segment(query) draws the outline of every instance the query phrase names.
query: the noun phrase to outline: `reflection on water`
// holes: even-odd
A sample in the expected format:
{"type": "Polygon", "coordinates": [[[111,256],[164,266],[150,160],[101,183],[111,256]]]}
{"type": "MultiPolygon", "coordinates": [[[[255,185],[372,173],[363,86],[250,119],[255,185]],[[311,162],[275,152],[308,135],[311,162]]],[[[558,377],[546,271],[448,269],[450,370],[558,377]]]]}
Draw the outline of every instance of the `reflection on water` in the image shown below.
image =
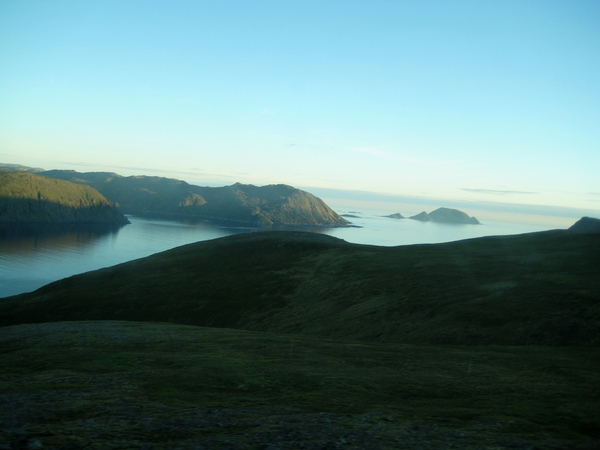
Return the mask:
{"type": "Polygon", "coordinates": [[[66,276],[97,268],[93,263],[90,264],[86,256],[94,252],[94,248],[121,231],[118,227],[101,225],[69,224],[58,225],[40,224],[19,224],[10,226],[4,225],[0,227],[0,297],[31,291],[51,282],[66,276]]]}
{"type": "Polygon", "coordinates": [[[0,228],[0,298],[34,290],[48,283],[76,274],[114,265],[194,242],[217,238],[229,235],[266,230],[293,230],[323,233],[355,243],[390,246],[420,243],[438,243],[489,235],[517,234],[545,229],[520,224],[486,223],[482,225],[449,225],[420,222],[408,219],[396,220],[363,211],[351,220],[355,227],[341,228],[295,227],[277,227],[255,228],[229,223],[217,223],[200,220],[172,220],[129,217],[131,224],[120,228],[112,228],[93,226],[50,226],[8,227],[0,228]]]}
{"type": "Polygon", "coordinates": [[[79,246],[91,245],[99,239],[110,234],[117,234],[121,227],[85,224],[25,224],[11,225],[1,224],[0,229],[0,257],[12,253],[20,254],[35,253],[42,251],[46,248],[67,248],[79,246]]]}

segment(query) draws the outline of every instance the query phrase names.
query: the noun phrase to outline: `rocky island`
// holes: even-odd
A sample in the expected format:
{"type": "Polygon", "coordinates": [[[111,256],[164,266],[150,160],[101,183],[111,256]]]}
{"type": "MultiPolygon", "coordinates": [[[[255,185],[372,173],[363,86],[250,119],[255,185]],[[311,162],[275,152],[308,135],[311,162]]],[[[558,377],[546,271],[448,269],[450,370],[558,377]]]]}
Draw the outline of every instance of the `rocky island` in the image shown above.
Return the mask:
{"type": "Polygon", "coordinates": [[[388,215],[382,217],[394,219],[398,220],[406,218],[401,214],[399,213],[395,213],[388,215]]]}
{"type": "Polygon", "coordinates": [[[463,224],[481,224],[475,217],[470,217],[464,212],[454,209],[441,207],[429,213],[424,211],[414,216],[411,216],[410,219],[426,222],[428,221],[440,223],[463,224]]]}

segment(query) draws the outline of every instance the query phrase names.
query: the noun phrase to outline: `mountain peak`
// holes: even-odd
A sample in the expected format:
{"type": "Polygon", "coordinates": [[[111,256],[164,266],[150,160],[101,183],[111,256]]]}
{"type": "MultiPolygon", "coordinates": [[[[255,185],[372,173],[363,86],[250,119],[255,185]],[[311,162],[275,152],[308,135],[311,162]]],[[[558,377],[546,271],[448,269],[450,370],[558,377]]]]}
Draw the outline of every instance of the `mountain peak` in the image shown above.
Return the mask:
{"type": "Polygon", "coordinates": [[[568,229],[570,231],[580,233],[600,233],[600,219],[588,217],[583,217],[579,220],[568,229]]]}

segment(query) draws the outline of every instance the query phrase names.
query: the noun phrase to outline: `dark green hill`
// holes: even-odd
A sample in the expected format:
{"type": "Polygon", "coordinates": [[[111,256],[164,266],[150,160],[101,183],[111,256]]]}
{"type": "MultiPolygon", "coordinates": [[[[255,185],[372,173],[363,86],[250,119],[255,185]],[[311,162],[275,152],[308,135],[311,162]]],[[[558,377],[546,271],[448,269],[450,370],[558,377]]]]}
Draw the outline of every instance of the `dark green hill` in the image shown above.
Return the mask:
{"type": "Polygon", "coordinates": [[[587,217],[583,217],[573,225],[569,229],[569,231],[579,233],[600,233],[600,219],[587,217]]]}
{"type": "Polygon", "coordinates": [[[479,224],[480,222],[474,217],[470,217],[464,212],[454,209],[441,207],[435,210],[430,213],[422,212],[414,216],[411,216],[410,219],[422,221],[431,221],[440,223],[461,224],[479,224]]]}
{"type": "Polygon", "coordinates": [[[52,179],[22,171],[0,171],[0,223],[95,223],[122,225],[129,222],[124,215],[109,201],[97,191],[91,187],[60,180],[52,179]]]}
{"type": "Polygon", "coordinates": [[[513,236],[489,237],[444,244],[403,246],[391,248],[352,244],[327,236],[309,233],[275,232],[238,235],[184,246],[146,258],[55,282],[32,293],[0,301],[0,321],[1,325],[68,320],[127,320],[154,321],[376,341],[441,344],[572,345],[599,345],[600,339],[600,236],[558,230],[513,236]]]}
{"type": "Polygon", "coordinates": [[[125,213],[146,215],[187,216],[247,222],[257,225],[285,224],[292,225],[345,226],[349,223],[333,211],[320,199],[309,193],[286,185],[272,185],[260,187],[237,183],[231,186],[213,188],[191,185],[183,181],[160,177],[138,176],[124,177],[117,174],[104,172],[81,173],[73,171],[53,170],[42,172],[44,176],[62,179],[92,186],[113,202],[118,203],[125,213]]]}

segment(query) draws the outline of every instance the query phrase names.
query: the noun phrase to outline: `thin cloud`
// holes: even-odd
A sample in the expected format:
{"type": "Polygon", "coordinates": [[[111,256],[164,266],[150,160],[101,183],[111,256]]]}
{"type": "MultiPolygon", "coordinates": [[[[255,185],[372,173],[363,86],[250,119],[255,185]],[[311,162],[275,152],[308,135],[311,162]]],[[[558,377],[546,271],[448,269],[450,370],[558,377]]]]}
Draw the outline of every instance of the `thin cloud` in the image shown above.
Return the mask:
{"type": "Polygon", "coordinates": [[[465,165],[470,167],[480,165],[478,164],[466,164],[462,159],[453,159],[424,156],[414,156],[405,153],[385,151],[372,147],[353,147],[351,150],[357,153],[361,153],[386,159],[396,163],[405,164],[436,165],[465,165]]]}
{"type": "Polygon", "coordinates": [[[358,148],[353,148],[352,150],[356,152],[371,155],[382,157],[389,157],[393,156],[393,154],[370,147],[362,147],[358,148]]]}
{"type": "Polygon", "coordinates": [[[529,191],[507,190],[480,189],[478,188],[462,188],[463,191],[465,191],[483,194],[502,195],[518,194],[535,195],[540,194],[537,192],[529,191]]]}
{"type": "Polygon", "coordinates": [[[286,145],[289,148],[294,148],[292,147],[301,148],[312,150],[334,150],[338,147],[331,145],[325,145],[315,144],[309,143],[311,144],[304,144],[290,143],[286,145]]]}
{"type": "Polygon", "coordinates": [[[596,203],[596,202],[600,202],[600,192],[589,192],[587,193],[588,199],[588,201],[596,203]]]}

